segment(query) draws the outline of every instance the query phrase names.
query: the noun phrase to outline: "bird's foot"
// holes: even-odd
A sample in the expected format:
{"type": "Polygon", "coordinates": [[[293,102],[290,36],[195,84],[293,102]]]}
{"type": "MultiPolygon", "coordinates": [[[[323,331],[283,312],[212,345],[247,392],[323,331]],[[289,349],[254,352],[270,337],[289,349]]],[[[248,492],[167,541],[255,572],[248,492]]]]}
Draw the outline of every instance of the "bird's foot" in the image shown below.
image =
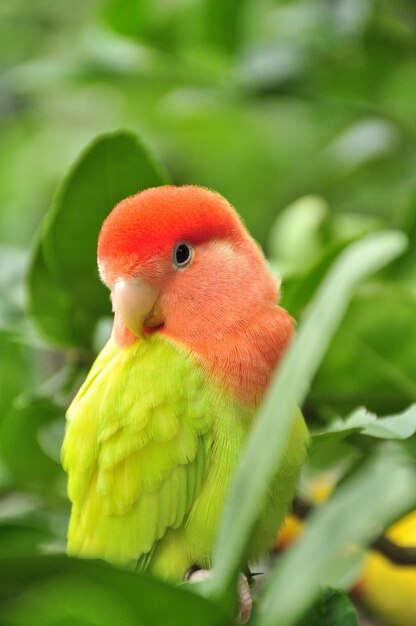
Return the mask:
{"type": "MultiPolygon", "coordinates": [[[[238,625],[242,625],[247,623],[251,616],[252,608],[252,599],[248,579],[244,574],[240,574],[238,585],[238,597],[239,611],[235,623],[238,625]]],[[[192,566],[187,572],[184,579],[191,582],[201,582],[208,579],[212,576],[212,570],[204,569],[200,569],[196,566],[192,566]]]]}

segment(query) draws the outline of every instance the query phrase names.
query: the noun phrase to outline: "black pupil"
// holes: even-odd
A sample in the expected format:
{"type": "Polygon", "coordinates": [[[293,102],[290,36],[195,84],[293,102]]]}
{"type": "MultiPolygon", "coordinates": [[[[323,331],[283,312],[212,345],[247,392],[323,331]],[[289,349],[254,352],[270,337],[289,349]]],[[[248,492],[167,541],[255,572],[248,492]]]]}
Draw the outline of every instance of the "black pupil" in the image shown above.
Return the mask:
{"type": "Polygon", "coordinates": [[[188,261],[190,255],[190,251],[189,247],[185,244],[182,244],[177,247],[175,255],[176,261],[178,265],[182,265],[188,261]]]}

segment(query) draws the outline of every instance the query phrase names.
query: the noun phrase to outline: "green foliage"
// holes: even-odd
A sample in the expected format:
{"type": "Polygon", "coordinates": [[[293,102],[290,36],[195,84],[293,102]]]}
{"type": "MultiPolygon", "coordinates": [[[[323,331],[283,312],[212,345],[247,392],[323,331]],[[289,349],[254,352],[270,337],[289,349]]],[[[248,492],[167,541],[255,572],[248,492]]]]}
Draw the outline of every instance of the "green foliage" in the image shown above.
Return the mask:
{"type": "MultiPolygon", "coordinates": [[[[220,596],[230,591],[235,584],[249,540],[268,490],[279,464],[295,415],[294,406],[303,402],[312,378],[321,360],[332,335],[340,321],[353,291],[358,282],[396,257],[405,248],[405,240],[397,233],[381,233],[377,235],[371,235],[362,241],[351,245],[341,256],[319,290],[287,355],[279,369],[278,376],[268,392],[236,473],[225,509],[215,552],[213,592],[220,596]],[[234,528],[237,517],[239,521],[238,531],[234,528]],[[260,450],[262,451],[261,458],[257,458],[260,450]],[[241,502],[242,492],[245,496],[241,502]]],[[[279,619],[288,619],[283,612],[279,619]]],[[[299,597],[296,606],[302,606],[299,597]]],[[[275,623],[270,616],[269,624],[275,623]]],[[[308,571],[313,576],[312,566],[308,571]]],[[[290,585],[294,584],[292,575],[290,585]]],[[[306,561],[313,563],[313,558],[306,561]]]]}
{"type": "Polygon", "coordinates": [[[18,341],[15,335],[9,331],[4,331],[0,330],[0,376],[2,383],[2,391],[0,397],[0,424],[7,413],[17,395],[27,386],[28,380],[32,378],[30,357],[18,341]]]}
{"type": "Polygon", "coordinates": [[[278,558],[259,597],[252,623],[261,626],[356,626],[354,611],[344,592],[357,579],[362,551],[385,526],[416,505],[413,467],[416,457],[414,355],[416,351],[416,199],[414,175],[416,152],[415,11],[413,2],[291,0],[286,2],[121,0],[76,0],[69,6],[47,0],[19,3],[7,0],[2,7],[0,141],[0,619],[8,624],[202,624],[223,626],[230,621],[234,582],[268,479],[278,464],[294,401],[300,401],[313,434],[305,480],[323,470],[335,475],[333,496],[312,515],[299,542],[278,558]],[[209,599],[130,572],[123,572],[99,562],[83,562],[63,557],[68,511],[64,476],[59,461],[65,410],[109,332],[110,303],[96,269],[96,240],[101,223],[116,202],[141,189],[166,182],[165,168],[175,184],[202,184],[222,192],[239,210],[251,232],[265,248],[272,268],[283,277],[282,303],[299,322],[299,335],[266,401],[236,477],[218,541],[215,567],[219,578],[199,589],[209,599]],[[147,151],[135,131],[158,153],[163,166],[147,151]],[[401,256],[402,232],[410,240],[401,256]],[[245,496],[237,513],[237,493],[245,496]]]}
{"type": "Polygon", "coordinates": [[[352,410],[361,403],[376,412],[381,413],[401,410],[411,403],[416,401],[416,385],[414,377],[414,346],[411,331],[411,321],[414,317],[416,300],[410,291],[394,285],[385,284],[371,286],[357,294],[349,310],[344,324],[335,339],[315,383],[312,395],[317,403],[330,407],[335,412],[342,415],[352,410]]]}
{"type": "Polygon", "coordinates": [[[348,481],[312,516],[307,531],[294,547],[284,555],[269,578],[259,603],[258,626],[271,626],[275,624],[293,625],[316,596],[321,585],[333,585],[338,586],[350,584],[357,572],[357,560],[360,556],[359,551],[370,542],[378,523],[384,528],[396,515],[407,511],[414,503],[413,491],[416,486],[416,475],[413,468],[394,455],[383,454],[362,469],[348,481]]]}
{"type": "Polygon", "coordinates": [[[320,594],[318,599],[312,608],[301,620],[297,626],[357,626],[357,619],[355,611],[351,602],[345,592],[329,588],[325,588],[320,594]]]}
{"type": "Polygon", "coordinates": [[[351,434],[358,433],[362,435],[383,439],[398,440],[406,439],[413,436],[416,431],[416,405],[413,405],[400,414],[379,418],[362,407],[358,409],[345,419],[336,421],[323,430],[312,434],[312,444],[315,446],[330,443],[334,441],[338,441],[347,437],[351,434]]]}
{"type": "Polygon", "coordinates": [[[2,618],[11,626],[22,626],[32,622],[42,626],[54,626],[58,624],[113,626],[117,624],[132,626],[152,626],[156,623],[168,626],[192,626],[196,623],[206,626],[218,626],[224,623],[224,616],[214,604],[189,591],[176,588],[144,575],[115,569],[99,561],[83,561],[60,556],[41,556],[28,558],[0,558],[0,577],[2,584],[0,591],[0,603],[2,607],[2,618]]]}
{"type": "Polygon", "coordinates": [[[47,437],[48,429],[55,424],[60,426],[59,440],[62,438],[63,430],[64,411],[52,403],[49,399],[40,398],[18,402],[5,414],[0,426],[0,457],[7,468],[8,481],[11,487],[28,491],[34,493],[40,492],[46,499],[49,494],[61,491],[64,496],[64,475],[58,458],[52,458],[45,443],[47,437]]]}
{"type": "Polygon", "coordinates": [[[90,347],[94,334],[95,325],[99,316],[112,315],[107,290],[97,279],[96,243],[101,225],[113,206],[126,197],[147,187],[163,184],[165,180],[160,167],[156,165],[136,137],[126,130],[99,136],[78,159],[61,184],[56,194],[50,211],[43,225],[41,236],[34,250],[29,274],[30,312],[43,332],[52,339],[63,344],[90,347]]]}

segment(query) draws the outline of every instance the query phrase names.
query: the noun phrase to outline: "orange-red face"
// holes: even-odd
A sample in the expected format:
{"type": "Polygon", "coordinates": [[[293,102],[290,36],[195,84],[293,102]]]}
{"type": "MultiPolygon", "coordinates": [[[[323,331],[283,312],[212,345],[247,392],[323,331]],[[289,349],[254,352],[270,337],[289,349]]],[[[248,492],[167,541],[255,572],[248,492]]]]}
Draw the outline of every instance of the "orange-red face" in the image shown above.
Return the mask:
{"type": "Polygon", "coordinates": [[[237,214],[221,196],[205,189],[189,186],[178,187],[172,186],[164,186],[150,189],[122,201],[113,210],[104,223],[99,237],[98,248],[98,258],[101,274],[109,287],[119,275],[136,275],[138,271],[143,278],[147,275],[151,281],[170,273],[175,269],[172,263],[175,245],[185,241],[194,247],[205,242],[216,239],[239,238],[244,231],[237,214]]]}
{"type": "Polygon", "coordinates": [[[173,334],[185,325],[190,336],[203,332],[203,327],[208,325],[214,334],[238,322],[247,306],[252,306],[256,299],[276,300],[276,287],[266,267],[262,254],[245,229],[235,211],[220,195],[202,188],[190,186],[164,186],[150,189],[122,201],[110,214],[103,225],[98,241],[98,260],[101,277],[111,291],[115,312],[134,335],[142,335],[143,328],[163,325],[173,334]]]}

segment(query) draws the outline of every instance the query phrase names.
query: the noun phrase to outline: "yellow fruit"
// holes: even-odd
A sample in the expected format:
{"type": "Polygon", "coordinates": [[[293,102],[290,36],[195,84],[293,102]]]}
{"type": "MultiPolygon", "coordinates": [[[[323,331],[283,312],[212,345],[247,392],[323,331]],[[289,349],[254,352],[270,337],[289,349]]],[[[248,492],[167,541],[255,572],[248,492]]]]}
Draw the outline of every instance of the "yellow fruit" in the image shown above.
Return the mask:
{"type": "MultiPolygon", "coordinates": [[[[377,552],[371,551],[366,557],[358,589],[361,598],[371,611],[388,626],[416,626],[416,567],[394,565],[386,558],[377,552]]],[[[416,510],[400,520],[390,528],[386,534],[395,543],[402,546],[416,546],[416,510]]]]}

